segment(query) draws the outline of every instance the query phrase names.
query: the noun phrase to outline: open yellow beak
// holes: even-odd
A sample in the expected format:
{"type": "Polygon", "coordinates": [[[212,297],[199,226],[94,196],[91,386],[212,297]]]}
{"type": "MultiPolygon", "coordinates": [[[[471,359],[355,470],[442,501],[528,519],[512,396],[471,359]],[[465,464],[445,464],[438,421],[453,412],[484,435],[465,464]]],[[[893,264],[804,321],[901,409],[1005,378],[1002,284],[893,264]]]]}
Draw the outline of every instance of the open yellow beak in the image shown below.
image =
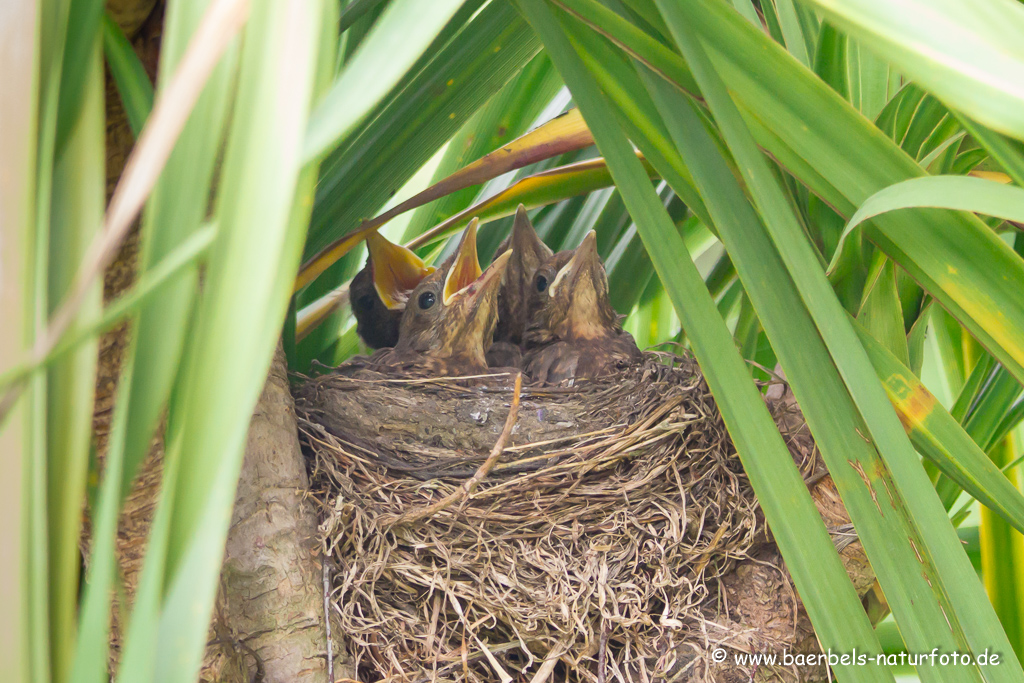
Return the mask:
{"type": "Polygon", "coordinates": [[[443,298],[445,305],[449,304],[452,298],[475,282],[481,276],[482,272],[479,263],[476,240],[479,220],[474,218],[469,224],[464,232],[456,253],[454,262],[449,270],[444,283],[443,298]]]}
{"type": "Polygon", "coordinates": [[[404,308],[409,295],[425,276],[435,271],[434,266],[428,266],[412,251],[400,245],[392,243],[376,232],[371,232],[366,238],[373,275],[374,286],[382,301],[388,309],[395,310],[404,308]]]}

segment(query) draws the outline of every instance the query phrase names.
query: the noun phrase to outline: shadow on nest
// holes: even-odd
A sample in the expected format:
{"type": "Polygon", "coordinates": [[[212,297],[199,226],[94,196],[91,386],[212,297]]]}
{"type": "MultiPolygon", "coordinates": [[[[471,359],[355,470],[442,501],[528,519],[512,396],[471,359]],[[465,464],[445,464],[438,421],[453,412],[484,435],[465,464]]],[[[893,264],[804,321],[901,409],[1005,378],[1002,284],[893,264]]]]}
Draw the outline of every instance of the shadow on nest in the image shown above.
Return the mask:
{"type": "MultiPolygon", "coordinates": [[[[815,648],[812,634],[776,552],[751,488],[699,369],[690,357],[647,352],[643,364],[606,380],[582,382],[572,389],[525,387],[508,443],[499,442],[515,393],[507,376],[469,387],[454,379],[392,380],[355,367],[311,379],[296,392],[300,432],[310,463],[314,493],[322,508],[321,541],[334,566],[331,602],[362,680],[577,681],[730,680],[710,658],[711,649],[728,638],[741,651],[773,643],[792,650],[815,648]],[[757,634],[750,635],[758,604],[768,611],[757,634]],[[757,585],[746,594],[735,586],[745,571],[757,585]],[[500,457],[480,470],[498,441],[500,457]],[[739,636],[723,632],[740,621],[739,636]]],[[[806,480],[820,480],[825,474],[801,420],[782,414],[794,406],[777,401],[772,408],[806,480]]],[[[750,680],[748,672],[736,672],[736,680],[750,680]]]]}

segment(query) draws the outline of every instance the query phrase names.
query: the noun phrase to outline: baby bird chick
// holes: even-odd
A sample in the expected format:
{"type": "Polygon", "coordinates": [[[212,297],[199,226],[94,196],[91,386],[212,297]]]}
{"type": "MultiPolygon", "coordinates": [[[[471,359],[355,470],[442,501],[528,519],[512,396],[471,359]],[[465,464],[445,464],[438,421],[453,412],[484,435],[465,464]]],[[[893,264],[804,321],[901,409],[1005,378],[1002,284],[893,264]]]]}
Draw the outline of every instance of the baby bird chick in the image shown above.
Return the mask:
{"type": "Polygon", "coordinates": [[[488,362],[491,367],[520,367],[522,361],[520,348],[525,330],[530,318],[531,288],[533,276],[539,266],[554,254],[538,236],[528,216],[524,206],[520,204],[517,209],[511,234],[497,249],[496,255],[511,249],[512,253],[498,295],[498,322],[494,337],[494,343],[488,352],[488,362]]]}
{"type": "Polygon", "coordinates": [[[497,320],[497,298],[499,286],[511,254],[505,251],[485,271],[481,271],[477,257],[476,236],[478,221],[474,219],[464,233],[456,253],[438,270],[424,277],[411,293],[400,323],[398,340],[393,349],[380,356],[380,361],[394,371],[421,376],[460,376],[487,373],[486,351],[491,344],[497,320]]]}
{"type": "Polygon", "coordinates": [[[428,266],[412,251],[389,241],[374,231],[367,237],[368,257],[366,265],[352,280],[349,291],[352,310],[357,322],[357,334],[371,348],[376,349],[394,346],[398,342],[400,321],[411,292],[425,277],[436,270],[433,266],[428,266]]]}
{"type": "Polygon", "coordinates": [[[524,333],[530,319],[530,307],[533,277],[538,268],[553,256],[553,252],[538,236],[528,216],[524,206],[520,204],[517,210],[510,237],[499,247],[496,253],[502,253],[508,249],[512,249],[512,255],[506,269],[504,281],[498,295],[499,320],[495,333],[495,342],[504,341],[517,345],[521,344],[524,333]]]}
{"type": "Polygon", "coordinates": [[[533,277],[531,296],[531,321],[524,334],[524,370],[536,382],[542,384],[572,383],[577,379],[593,379],[611,374],[640,360],[641,353],[631,335],[623,331],[619,318],[609,301],[607,276],[596,249],[596,233],[590,231],[575,251],[565,251],[554,255],[538,268],[533,277]]]}

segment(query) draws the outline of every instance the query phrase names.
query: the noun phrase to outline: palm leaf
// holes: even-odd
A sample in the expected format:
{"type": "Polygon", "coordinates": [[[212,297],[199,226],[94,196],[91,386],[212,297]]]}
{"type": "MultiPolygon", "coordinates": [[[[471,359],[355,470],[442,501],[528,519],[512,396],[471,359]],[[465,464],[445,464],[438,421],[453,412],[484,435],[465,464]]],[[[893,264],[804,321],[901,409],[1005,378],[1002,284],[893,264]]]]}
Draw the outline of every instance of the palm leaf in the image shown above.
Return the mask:
{"type": "MultiPolygon", "coordinates": [[[[810,499],[775,428],[703,284],[689,260],[674,261],[670,255],[682,252],[681,240],[654,192],[646,175],[597,86],[542,0],[522,0],[520,5],[544,41],[545,45],[569,86],[596,139],[598,147],[608,160],[618,187],[638,227],[656,269],[686,329],[739,452],[784,555],[793,559],[794,578],[816,625],[820,639],[827,646],[842,639],[845,648],[854,643],[867,650],[877,649],[877,644],[810,499]],[[795,558],[813,551],[820,566],[814,577],[802,574],[801,568],[809,565],[795,558]],[[797,518],[803,525],[798,533],[794,523],[797,518]],[[834,619],[842,612],[842,626],[834,619]]],[[[864,679],[886,680],[882,670],[866,667],[857,672],[864,679]]]]}

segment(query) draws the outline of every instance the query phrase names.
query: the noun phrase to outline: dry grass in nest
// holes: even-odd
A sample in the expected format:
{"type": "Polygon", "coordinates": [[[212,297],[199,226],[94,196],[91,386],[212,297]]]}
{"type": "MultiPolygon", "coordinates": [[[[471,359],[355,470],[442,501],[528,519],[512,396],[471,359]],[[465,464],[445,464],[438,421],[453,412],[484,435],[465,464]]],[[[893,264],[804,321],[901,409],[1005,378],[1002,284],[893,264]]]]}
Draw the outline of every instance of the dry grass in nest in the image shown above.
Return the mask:
{"type": "Polygon", "coordinates": [[[513,393],[506,383],[467,387],[453,379],[398,383],[363,371],[325,375],[306,384],[296,395],[300,429],[311,460],[313,488],[324,512],[321,529],[324,551],[336,564],[331,598],[363,681],[496,680],[643,680],[680,673],[679,645],[722,607],[718,581],[757,543],[765,541],[763,517],[699,369],[690,357],[648,353],[644,365],[607,381],[582,383],[571,390],[524,388],[516,431],[496,466],[469,495],[459,496],[464,480],[484,462],[509,411],[513,393]],[[449,496],[456,503],[417,520],[417,512],[449,496]],[[444,428],[454,419],[468,431],[444,428]]]}

